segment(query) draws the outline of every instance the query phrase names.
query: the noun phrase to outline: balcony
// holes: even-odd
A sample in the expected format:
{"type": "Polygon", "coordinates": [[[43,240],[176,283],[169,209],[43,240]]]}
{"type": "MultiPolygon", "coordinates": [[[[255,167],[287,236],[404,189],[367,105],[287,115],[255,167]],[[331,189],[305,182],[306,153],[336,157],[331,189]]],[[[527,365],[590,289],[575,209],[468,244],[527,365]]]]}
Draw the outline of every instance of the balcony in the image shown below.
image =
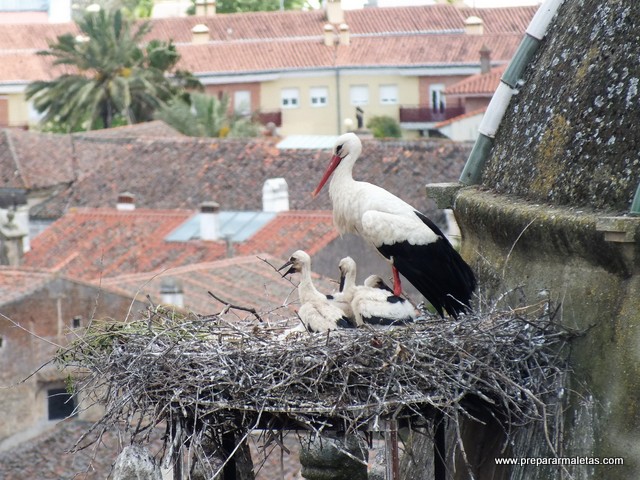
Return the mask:
{"type": "Polygon", "coordinates": [[[464,107],[459,106],[455,107],[448,107],[434,108],[428,105],[422,106],[401,106],[399,111],[400,123],[437,123],[466,113],[464,107]]]}
{"type": "Polygon", "coordinates": [[[277,127],[282,127],[282,114],[281,110],[274,110],[272,111],[263,111],[257,112],[257,121],[263,125],[266,125],[271,122],[277,127]]]}

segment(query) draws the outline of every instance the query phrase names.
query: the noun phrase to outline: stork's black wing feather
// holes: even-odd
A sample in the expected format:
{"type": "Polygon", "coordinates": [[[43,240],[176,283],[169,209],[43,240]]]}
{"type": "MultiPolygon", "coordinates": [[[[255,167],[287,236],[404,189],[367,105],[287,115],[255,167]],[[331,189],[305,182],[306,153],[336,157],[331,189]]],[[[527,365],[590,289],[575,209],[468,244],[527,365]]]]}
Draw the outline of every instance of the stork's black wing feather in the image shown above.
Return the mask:
{"type": "Polygon", "coordinates": [[[437,240],[431,243],[419,245],[415,245],[405,241],[389,245],[382,244],[378,249],[385,257],[389,258],[393,257],[393,264],[398,270],[434,307],[442,317],[444,310],[456,319],[459,314],[470,310],[470,303],[472,294],[476,286],[476,279],[472,270],[450,243],[434,223],[421,213],[416,211],[416,215],[432,230],[438,235],[437,240]]]}

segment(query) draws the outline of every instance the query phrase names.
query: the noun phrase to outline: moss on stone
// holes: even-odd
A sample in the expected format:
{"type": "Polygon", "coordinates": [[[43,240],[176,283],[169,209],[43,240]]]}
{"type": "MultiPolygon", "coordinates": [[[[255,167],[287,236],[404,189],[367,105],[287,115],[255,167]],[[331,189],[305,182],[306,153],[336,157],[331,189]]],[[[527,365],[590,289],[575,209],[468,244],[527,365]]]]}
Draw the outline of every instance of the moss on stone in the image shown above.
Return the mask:
{"type": "Polygon", "coordinates": [[[495,146],[483,174],[483,183],[499,192],[513,194],[533,201],[620,213],[628,211],[640,179],[640,140],[636,127],[640,122],[640,2],[587,0],[574,0],[563,4],[558,17],[525,75],[525,82],[519,94],[515,96],[495,138],[495,146]]]}

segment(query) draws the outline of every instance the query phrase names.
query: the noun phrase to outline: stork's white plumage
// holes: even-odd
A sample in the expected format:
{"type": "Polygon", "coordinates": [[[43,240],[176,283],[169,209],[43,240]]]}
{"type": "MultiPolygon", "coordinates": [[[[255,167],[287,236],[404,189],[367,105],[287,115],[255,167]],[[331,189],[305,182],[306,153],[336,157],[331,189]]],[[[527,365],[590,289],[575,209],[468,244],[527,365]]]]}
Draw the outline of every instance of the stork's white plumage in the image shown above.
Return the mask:
{"type": "Polygon", "coordinates": [[[313,195],[317,195],[332,174],[329,191],[333,206],[334,223],[341,234],[350,233],[360,235],[392,263],[394,278],[394,294],[400,297],[401,289],[398,271],[404,275],[425,297],[442,316],[444,310],[454,317],[470,309],[470,302],[476,283],[474,273],[434,223],[413,207],[389,192],[373,184],[354,180],[352,174],[353,167],[362,150],[361,142],[355,134],[348,133],[338,137],[329,166],[313,195]]]}
{"type": "Polygon", "coordinates": [[[416,317],[416,311],[412,304],[404,298],[394,295],[392,290],[388,287],[380,277],[376,275],[372,275],[366,278],[363,286],[359,286],[354,289],[351,305],[355,318],[356,324],[385,325],[402,325],[413,321],[416,317]]]}
{"type": "Polygon", "coordinates": [[[297,250],[290,258],[287,262],[278,269],[280,271],[288,267],[288,269],[283,276],[296,272],[301,273],[301,279],[298,288],[298,292],[301,303],[298,314],[305,327],[311,332],[324,332],[337,329],[338,327],[347,328],[353,327],[349,318],[346,317],[343,311],[329,301],[326,296],[319,292],[313,284],[311,276],[311,260],[308,254],[301,250],[297,250]]]}
{"type": "Polygon", "coordinates": [[[326,296],[332,303],[342,310],[348,318],[353,319],[354,317],[351,305],[352,294],[351,290],[356,284],[356,265],[354,260],[350,257],[346,257],[341,259],[338,266],[340,273],[340,282],[339,291],[326,296]]]}

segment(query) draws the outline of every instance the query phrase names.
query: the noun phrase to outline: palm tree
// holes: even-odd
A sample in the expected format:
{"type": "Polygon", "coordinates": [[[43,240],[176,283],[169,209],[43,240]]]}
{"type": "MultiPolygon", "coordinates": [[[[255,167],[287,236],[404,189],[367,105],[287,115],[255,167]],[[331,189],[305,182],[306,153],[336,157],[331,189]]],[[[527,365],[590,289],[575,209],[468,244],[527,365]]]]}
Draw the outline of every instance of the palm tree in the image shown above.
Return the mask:
{"type": "Polygon", "coordinates": [[[54,65],[67,65],[76,72],[64,74],[54,80],[33,82],[26,88],[27,99],[32,99],[35,108],[44,115],[42,122],[64,123],[68,130],[102,128],[109,128],[117,117],[128,124],[151,120],[154,111],[173,97],[181,93],[186,82],[191,86],[200,84],[187,72],[177,72],[177,76],[182,82],[172,82],[164,75],[173,69],[180,57],[173,43],[154,40],[150,41],[144,48],[140,47],[144,37],[150,30],[150,25],[147,21],[136,26],[133,21],[124,17],[120,10],[112,11],[101,10],[97,12],[87,12],[78,23],[82,35],[67,34],[57,37],[57,43],[50,44],[50,49],[37,53],[55,57],[54,65]]]}
{"type": "Polygon", "coordinates": [[[185,135],[197,137],[251,137],[258,135],[259,127],[249,119],[241,116],[229,113],[229,99],[226,95],[219,99],[214,96],[196,92],[191,94],[188,99],[180,98],[175,98],[156,112],[155,118],[163,121],[185,135]]]}

